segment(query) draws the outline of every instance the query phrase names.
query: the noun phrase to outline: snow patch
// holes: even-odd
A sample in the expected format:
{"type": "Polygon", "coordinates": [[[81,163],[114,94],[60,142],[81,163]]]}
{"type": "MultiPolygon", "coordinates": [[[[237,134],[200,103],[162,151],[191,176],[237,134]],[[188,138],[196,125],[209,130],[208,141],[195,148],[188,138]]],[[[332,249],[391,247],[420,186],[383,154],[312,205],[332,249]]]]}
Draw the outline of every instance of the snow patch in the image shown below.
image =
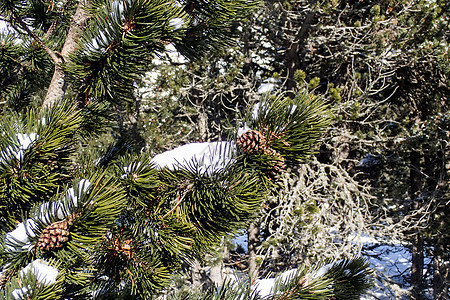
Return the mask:
{"type": "Polygon", "coordinates": [[[244,125],[239,128],[237,134],[238,137],[247,132],[248,131],[252,130],[245,122],[244,125]]]}
{"type": "Polygon", "coordinates": [[[262,298],[266,297],[270,295],[275,284],[275,278],[268,278],[264,279],[256,280],[254,287],[253,287],[257,294],[262,298]]]}
{"type": "Polygon", "coordinates": [[[361,244],[374,243],[378,243],[378,241],[374,238],[366,234],[360,234],[356,232],[355,232],[348,234],[348,240],[353,242],[361,244]]]}
{"type": "Polygon", "coordinates": [[[268,297],[270,295],[274,293],[273,289],[275,285],[279,282],[284,284],[285,283],[289,282],[298,272],[298,268],[293,268],[282,273],[274,278],[268,278],[256,280],[254,286],[252,287],[257,294],[262,298],[268,297]]]}
{"type": "MultiPolygon", "coordinates": [[[[18,224],[14,230],[6,234],[5,239],[6,247],[7,251],[30,251],[33,247],[29,239],[36,236],[39,226],[33,219],[27,219],[26,221],[18,224]]],[[[61,201],[43,203],[39,208],[38,219],[44,224],[48,224],[50,219],[49,210],[52,209],[56,209],[56,217],[60,220],[64,219],[72,213],[71,209],[78,206],[78,196],[76,196],[74,188],[72,187],[66,191],[65,195],[66,205],[61,201]]],[[[90,185],[90,181],[86,179],[83,179],[78,182],[78,188],[79,194],[87,192],[90,185]]]]}
{"type": "MultiPolygon", "coordinates": [[[[19,277],[23,280],[27,276],[31,274],[35,275],[38,282],[44,285],[48,285],[52,284],[56,282],[56,278],[59,272],[56,268],[50,266],[45,262],[40,259],[36,259],[25,267],[19,273],[19,277]]],[[[34,293],[30,284],[28,286],[17,289],[11,292],[12,299],[19,300],[28,299],[34,293]]]]}
{"type": "Polygon", "coordinates": [[[280,80],[279,80],[272,77],[263,81],[263,82],[257,91],[258,94],[265,94],[271,92],[277,88],[279,86],[280,80]]]}
{"type": "MultiPolygon", "coordinates": [[[[72,187],[66,191],[65,196],[65,204],[61,201],[52,202],[48,203],[41,204],[39,211],[40,211],[39,218],[44,224],[49,222],[45,222],[50,218],[48,212],[50,208],[56,209],[56,217],[61,220],[64,219],[72,213],[71,209],[78,207],[78,197],[75,193],[75,189],[72,187]]],[[[78,189],[78,193],[79,195],[83,194],[87,192],[91,184],[88,179],[82,179],[77,183],[78,189]]]]}
{"type": "Polygon", "coordinates": [[[232,142],[206,142],[202,143],[192,143],[184,145],[157,155],[150,161],[160,169],[167,168],[171,170],[182,169],[191,169],[193,168],[203,174],[213,174],[221,171],[231,162],[235,155],[236,151],[236,145],[232,142]]]}
{"type": "Polygon", "coordinates": [[[9,31],[10,30],[10,26],[3,20],[0,20],[0,33],[5,33],[9,31]]]}
{"type": "MultiPolygon", "coordinates": [[[[167,54],[172,63],[183,64],[187,62],[186,58],[178,52],[178,51],[173,44],[168,44],[166,47],[167,54]]],[[[174,19],[178,19],[180,18],[176,18],[174,19]]]]}
{"type": "Polygon", "coordinates": [[[14,147],[10,145],[5,149],[6,150],[1,152],[0,163],[4,163],[4,158],[9,159],[13,157],[19,161],[23,161],[24,153],[30,146],[33,143],[40,137],[35,133],[25,134],[21,133],[17,133],[16,135],[17,143],[14,147]]]}
{"type": "Polygon", "coordinates": [[[176,30],[181,29],[184,24],[185,23],[183,19],[181,18],[174,18],[169,21],[169,25],[175,29],[176,30]]]}
{"type": "Polygon", "coordinates": [[[32,293],[31,286],[27,286],[29,287],[24,287],[19,289],[15,289],[11,294],[14,300],[19,300],[28,299],[28,295],[29,297],[32,293]]]}
{"type": "Polygon", "coordinates": [[[134,162],[127,166],[123,167],[124,173],[125,174],[121,175],[121,179],[125,179],[126,178],[131,174],[133,170],[135,170],[141,166],[141,163],[139,162],[134,162]]]}
{"type": "Polygon", "coordinates": [[[18,243],[22,244],[21,250],[31,250],[32,246],[29,238],[36,236],[35,232],[38,228],[38,224],[32,219],[27,219],[26,221],[18,224],[16,228],[12,231],[6,234],[5,239],[6,249],[10,251],[17,251],[17,248],[15,247],[18,243]]]}
{"type": "Polygon", "coordinates": [[[45,285],[49,285],[56,282],[56,278],[59,272],[56,268],[48,265],[47,263],[40,259],[36,259],[19,272],[19,274],[23,279],[27,274],[31,273],[36,275],[37,281],[45,285]]]}

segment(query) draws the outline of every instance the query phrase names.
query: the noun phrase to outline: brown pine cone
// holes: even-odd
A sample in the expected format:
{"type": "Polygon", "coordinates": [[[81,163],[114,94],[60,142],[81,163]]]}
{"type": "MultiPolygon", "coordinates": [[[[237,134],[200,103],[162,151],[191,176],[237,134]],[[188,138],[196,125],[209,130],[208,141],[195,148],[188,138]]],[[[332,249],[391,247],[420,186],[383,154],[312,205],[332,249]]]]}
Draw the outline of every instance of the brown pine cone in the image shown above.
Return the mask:
{"type": "Polygon", "coordinates": [[[238,139],[236,143],[238,147],[242,149],[244,152],[249,153],[263,152],[268,149],[269,149],[267,141],[263,135],[258,131],[254,130],[250,130],[241,135],[238,139]]]}
{"type": "Polygon", "coordinates": [[[49,225],[43,230],[41,235],[38,241],[37,246],[39,249],[49,251],[57,248],[61,248],[69,239],[69,223],[66,219],[61,221],[55,222],[49,225]]]}

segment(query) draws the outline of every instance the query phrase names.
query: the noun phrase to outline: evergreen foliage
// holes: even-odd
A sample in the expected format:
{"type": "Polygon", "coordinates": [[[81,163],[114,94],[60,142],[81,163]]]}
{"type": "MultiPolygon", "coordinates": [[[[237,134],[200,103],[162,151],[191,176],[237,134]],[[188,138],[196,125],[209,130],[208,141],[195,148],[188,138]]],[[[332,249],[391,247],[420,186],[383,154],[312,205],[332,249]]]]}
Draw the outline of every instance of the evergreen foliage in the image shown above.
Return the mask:
{"type": "MultiPolygon", "coordinates": [[[[329,119],[321,99],[302,90],[296,98],[277,97],[261,100],[261,109],[254,120],[248,124],[265,135],[268,151],[249,153],[231,151],[218,168],[211,165],[202,169],[200,156],[185,165],[181,160],[175,165],[159,166],[146,151],[137,154],[111,145],[102,153],[95,152],[80,158],[88,143],[98,138],[100,130],[111,130],[118,126],[110,116],[117,104],[130,103],[135,99],[136,84],[147,69],[155,55],[164,51],[166,43],[173,43],[181,53],[192,59],[200,57],[208,51],[222,49],[231,44],[236,32],[237,21],[242,21],[257,4],[252,1],[195,1],[181,2],[164,0],[88,1],[20,1],[8,0],[0,2],[0,16],[14,28],[13,34],[0,34],[1,65],[2,91],[0,95],[3,104],[0,132],[0,232],[2,239],[0,247],[0,295],[7,299],[150,299],[159,293],[168,283],[170,275],[195,258],[201,258],[218,244],[222,236],[233,233],[250,222],[278,179],[270,171],[282,172],[277,162],[304,160],[311,153],[329,119]],[[41,51],[27,55],[34,45],[41,51]],[[69,28],[63,24],[73,15],[69,28]],[[55,67],[53,75],[49,70],[52,63],[55,67]]],[[[362,261],[356,260],[333,268],[334,273],[307,284],[306,293],[297,278],[281,289],[294,291],[288,299],[294,299],[316,293],[324,298],[347,294],[349,284],[359,293],[368,288],[362,277],[367,267],[362,261]]],[[[248,297],[255,294],[251,289],[224,285],[220,293],[222,299],[229,291],[243,289],[248,297]]],[[[232,149],[237,142],[230,139],[227,143],[232,149]]]]}
{"type": "MultiPolygon", "coordinates": [[[[449,43],[448,3],[444,1],[403,0],[399,1],[268,1],[249,28],[246,43],[248,53],[252,54],[251,68],[253,72],[284,80],[282,87],[295,91],[307,88],[324,95],[333,113],[330,129],[321,147],[315,168],[307,168],[308,174],[302,175],[297,186],[308,188],[316,185],[302,184],[301,180],[315,180],[322,183],[323,173],[330,181],[334,189],[324,189],[325,195],[317,197],[318,207],[331,212],[328,191],[334,190],[343,211],[337,215],[353,216],[336,226],[341,233],[348,224],[351,232],[367,232],[371,236],[381,236],[406,243],[411,253],[411,273],[405,272],[396,278],[380,282],[383,290],[393,298],[400,298],[402,294],[415,298],[428,297],[437,299],[449,297],[448,273],[449,247],[445,242],[448,232],[448,218],[442,218],[448,212],[449,150],[448,118],[449,114],[449,43]],[[346,210],[356,212],[351,207],[353,200],[363,204],[364,215],[347,214],[346,210]],[[256,61],[267,57],[265,66],[256,61]],[[341,187],[346,193],[339,194],[341,187]],[[402,286],[400,291],[394,283],[402,286]],[[268,43],[258,43],[257,39],[268,43]]],[[[308,236],[307,225],[296,234],[283,236],[287,241],[287,247],[280,247],[273,242],[272,249],[284,250],[286,264],[290,264],[292,251],[301,259],[309,260],[308,254],[320,253],[324,241],[315,238],[313,225],[312,242],[316,247],[298,241],[297,236],[308,236]],[[297,248],[288,246],[297,242],[297,248]]],[[[271,230],[275,241],[283,233],[280,228],[291,228],[284,223],[276,224],[279,211],[288,211],[286,201],[270,211],[276,216],[265,226],[271,230]]],[[[280,264],[279,257],[270,262],[274,267],[280,264]]],[[[343,235],[338,245],[344,246],[347,237],[343,235]]],[[[379,244],[381,249],[386,245],[384,238],[379,244]]],[[[294,188],[295,184],[286,184],[287,189],[294,188]]],[[[323,214],[318,213],[316,218],[323,218],[323,214]]],[[[373,248],[367,247],[368,253],[372,253],[373,248]]]]}
{"type": "Polygon", "coordinates": [[[309,299],[313,300],[326,299],[359,299],[365,289],[372,287],[371,271],[368,267],[368,263],[360,258],[349,261],[343,261],[327,264],[321,268],[305,268],[297,269],[277,277],[269,295],[262,296],[257,292],[258,284],[252,285],[247,281],[234,284],[229,281],[224,282],[220,287],[211,289],[206,292],[194,289],[188,292],[178,292],[168,295],[168,299],[200,299],[198,300],[241,299],[255,300],[264,299],[278,300],[285,299],[309,299]]]}

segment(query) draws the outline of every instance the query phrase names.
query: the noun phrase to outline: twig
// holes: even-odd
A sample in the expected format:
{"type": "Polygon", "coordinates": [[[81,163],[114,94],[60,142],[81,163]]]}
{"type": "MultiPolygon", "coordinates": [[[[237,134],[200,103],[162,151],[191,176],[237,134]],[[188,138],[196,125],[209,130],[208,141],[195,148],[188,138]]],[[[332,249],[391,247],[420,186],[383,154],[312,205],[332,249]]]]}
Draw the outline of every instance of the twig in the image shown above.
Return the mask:
{"type": "Polygon", "coordinates": [[[60,64],[63,60],[62,56],[59,56],[44,43],[28,26],[22,19],[18,18],[18,21],[21,26],[21,28],[39,44],[47,53],[51,57],[55,64],[60,64]]]}
{"type": "Polygon", "coordinates": [[[185,191],[183,195],[177,200],[177,202],[173,208],[162,217],[162,219],[164,219],[169,216],[169,215],[175,211],[175,210],[180,204],[186,195],[189,190],[189,188],[193,185],[190,185],[185,191]]]}

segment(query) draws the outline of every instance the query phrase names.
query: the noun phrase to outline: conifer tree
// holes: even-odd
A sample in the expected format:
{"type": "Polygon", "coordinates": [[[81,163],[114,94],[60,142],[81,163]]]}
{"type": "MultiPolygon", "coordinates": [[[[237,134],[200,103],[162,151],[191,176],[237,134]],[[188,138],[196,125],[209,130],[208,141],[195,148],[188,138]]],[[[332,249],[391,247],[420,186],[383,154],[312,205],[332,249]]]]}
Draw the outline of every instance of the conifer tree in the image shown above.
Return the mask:
{"type": "MultiPolygon", "coordinates": [[[[116,143],[97,152],[87,151],[89,144],[99,138],[99,133],[117,126],[110,116],[118,106],[133,103],[137,81],[145,73],[153,58],[164,51],[169,43],[189,59],[199,58],[209,51],[219,50],[232,44],[238,22],[245,19],[257,2],[240,0],[188,1],[154,0],[135,0],[115,1],[95,0],[35,1],[1,0],[0,16],[9,26],[7,31],[0,34],[0,94],[2,109],[0,128],[0,267],[0,296],[7,299],[150,299],[164,289],[171,275],[193,259],[199,259],[221,241],[221,236],[232,233],[250,221],[286,166],[307,157],[312,151],[329,119],[326,108],[320,98],[302,91],[293,99],[281,95],[262,99],[257,112],[250,108],[246,124],[250,129],[243,134],[231,133],[229,141],[189,144],[152,157],[146,152],[136,153],[116,143]]],[[[287,281],[274,287],[272,298],[301,299],[355,298],[370,285],[367,265],[362,259],[332,264],[323,274],[303,268],[287,281]]],[[[217,291],[211,291],[197,298],[214,299],[258,299],[247,282],[237,287],[227,284],[217,291]]]]}

